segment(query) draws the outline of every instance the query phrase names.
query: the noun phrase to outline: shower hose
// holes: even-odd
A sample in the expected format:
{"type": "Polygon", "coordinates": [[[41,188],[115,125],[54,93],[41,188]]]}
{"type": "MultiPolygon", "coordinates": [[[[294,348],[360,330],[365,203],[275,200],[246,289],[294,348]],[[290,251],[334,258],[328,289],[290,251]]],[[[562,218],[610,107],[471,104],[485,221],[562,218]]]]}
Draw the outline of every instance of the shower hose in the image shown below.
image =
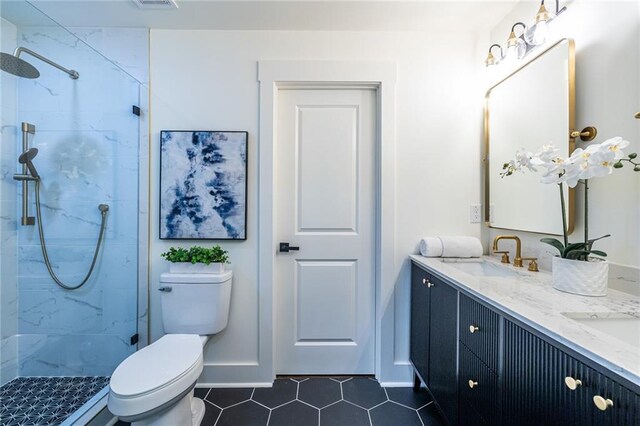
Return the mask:
{"type": "Polygon", "coordinates": [[[37,223],[41,248],[46,267],[50,275],[57,285],[67,290],[73,290],[78,289],[86,283],[90,277],[94,269],[102,242],[106,225],[106,218],[109,206],[105,204],[100,204],[98,207],[101,213],[101,225],[98,239],[90,267],[86,275],[78,285],[68,285],[59,279],[53,270],[49,259],[43,230],[41,209],[40,196],[40,181],[39,179],[35,181],[35,189],[37,216],[37,223]]]}

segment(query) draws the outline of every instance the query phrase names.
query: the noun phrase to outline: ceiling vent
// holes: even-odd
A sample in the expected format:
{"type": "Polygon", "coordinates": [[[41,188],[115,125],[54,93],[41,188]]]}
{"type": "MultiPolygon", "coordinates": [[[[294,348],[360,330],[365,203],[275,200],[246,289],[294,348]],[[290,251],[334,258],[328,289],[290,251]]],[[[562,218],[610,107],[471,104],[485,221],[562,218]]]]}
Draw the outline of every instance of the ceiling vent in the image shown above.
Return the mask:
{"type": "Polygon", "coordinates": [[[175,0],[131,0],[141,9],[177,9],[178,6],[175,0]]]}

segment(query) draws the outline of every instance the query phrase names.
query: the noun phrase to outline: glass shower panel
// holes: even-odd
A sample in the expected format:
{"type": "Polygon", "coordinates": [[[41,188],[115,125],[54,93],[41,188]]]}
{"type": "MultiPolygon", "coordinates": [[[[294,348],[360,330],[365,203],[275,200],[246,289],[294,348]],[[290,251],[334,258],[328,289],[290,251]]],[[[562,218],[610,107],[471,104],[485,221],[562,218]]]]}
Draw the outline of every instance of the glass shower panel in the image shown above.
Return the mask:
{"type": "MultiPolygon", "coordinates": [[[[19,56],[39,69],[40,77],[36,79],[19,78],[4,72],[0,73],[2,136],[0,148],[0,234],[2,244],[0,264],[0,297],[2,341],[0,386],[16,377],[47,376],[109,376],[121,361],[136,350],[138,283],[138,232],[140,121],[131,108],[140,103],[140,83],[68,31],[52,22],[26,2],[4,2],[2,6],[2,52],[11,54],[18,45],[30,49],[67,68],[76,70],[80,76],[76,81],[65,73],[26,54],[19,56]],[[100,227],[99,204],[109,204],[105,236],[93,273],[85,285],[76,290],[63,290],[51,278],[44,263],[37,226],[20,226],[22,185],[12,179],[14,173],[21,173],[17,157],[22,151],[22,122],[35,125],[35,134],[28,135],[29,146],[39,149],[33,162],[41,178],[40,188],[43,229],[53,271],[65,283],[75,285],[81,281],[90,266],[100,227]]],[[[34,184],[29,183],[29,215],[36,216],[34,184]]]]}

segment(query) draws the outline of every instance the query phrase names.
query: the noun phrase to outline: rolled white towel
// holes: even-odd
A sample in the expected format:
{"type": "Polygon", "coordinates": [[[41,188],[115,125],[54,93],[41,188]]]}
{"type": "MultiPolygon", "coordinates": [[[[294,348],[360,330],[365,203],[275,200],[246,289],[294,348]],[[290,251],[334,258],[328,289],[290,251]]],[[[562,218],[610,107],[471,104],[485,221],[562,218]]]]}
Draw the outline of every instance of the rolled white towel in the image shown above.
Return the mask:
{"type": "Polygon", "coordinates": [[[420,254],[425,257],[441,257],[443,253],[443,247],[441,239],[438,237],[426,237],[421,240],[419,246],[420,254]]]}
{"type": "Polygon", "coordinates": [[[483,248],[479,239],[475,237],[461,236],[457,236],[453,237],[440,237],[441,241],[442,241],[443,251],[442,257],[453,257],[464,258],[481,257],[483,253],[483,248]]]}
{"type": "Polygon", "coordinates": [[[461,236],[442,236],[438,237],[425,237],[420,242],[420,252],[422,256],[429,257],[471,258],[476,257],[481,257],[483,253],[483,248],[479,239],[475,237],[461,236]]]}

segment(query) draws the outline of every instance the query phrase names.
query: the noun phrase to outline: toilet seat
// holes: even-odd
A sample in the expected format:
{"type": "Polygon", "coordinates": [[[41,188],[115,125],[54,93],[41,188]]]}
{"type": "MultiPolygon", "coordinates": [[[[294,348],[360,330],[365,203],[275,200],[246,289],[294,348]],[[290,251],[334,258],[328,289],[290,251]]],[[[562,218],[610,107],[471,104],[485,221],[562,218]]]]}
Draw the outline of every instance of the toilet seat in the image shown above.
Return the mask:
{"type": "Polygon", "coordinates": [[[130,419],[149,412],[154,411],[190,391],[203,370],[202,344],[201,337],[197,335],[175,334],[169,334],[125,359],[115,370],[110,380],[110,392],[108,405],[111,412],[124,419],[130,419]]]}

